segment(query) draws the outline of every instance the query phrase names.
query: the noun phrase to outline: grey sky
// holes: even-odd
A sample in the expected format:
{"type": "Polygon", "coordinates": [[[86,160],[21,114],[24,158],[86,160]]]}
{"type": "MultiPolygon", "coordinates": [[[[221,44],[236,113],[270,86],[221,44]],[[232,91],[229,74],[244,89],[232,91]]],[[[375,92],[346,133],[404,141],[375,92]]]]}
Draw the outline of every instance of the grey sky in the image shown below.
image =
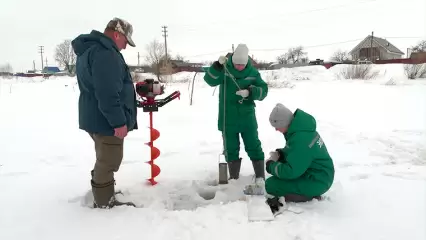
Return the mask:
{"type": "Polygon", "coordinates": [[[230,50],[232,43],[236,44],[243,42],[248,45],[251,55],[260,60],[275,61],[276,56],[284,53],[287,48],[299,45],[308,46],[307,51],[310,59],[328,59],[336,49],[350,50],[360,41],[373,31],[376,36],[386,38],[404,52],[411,46],[417,43],[421,38],[426,39],[426,0],[406,0],[402,1],[378,0],[303,0],[299,1],[275,0],[254,1],[250,0],[217,0],[213,1],[185,0],[132,1],[80,0],[67,1],[45,0],[33,1],[25,0],[4,1],[0,10],[0,26],[4,30],[0,42],[0,65],[9,62],[16,71],[25,71],[32,68],[34,59],[38,70],[41,66],[38,46],[43,44],[49,65],[57,65],[53,58],[55,46],[65,39],[72,39],[81,33],[87,33],[94,29],[102,31],[109,20],[115,16],[123,18],[133,24],[136,48],[129,47],[122,52],[129,64],[137,64],[137,51],[143,56],[145,52],[145,45],[156,38],[163,41],[161,25],[168,25],[168,45],[172,55],[179,54],[192,61],[217,60],[223,50],[230,50]],[[357,40],[343,44],[327,45],[333,43],[350,41],[357,40]]]}

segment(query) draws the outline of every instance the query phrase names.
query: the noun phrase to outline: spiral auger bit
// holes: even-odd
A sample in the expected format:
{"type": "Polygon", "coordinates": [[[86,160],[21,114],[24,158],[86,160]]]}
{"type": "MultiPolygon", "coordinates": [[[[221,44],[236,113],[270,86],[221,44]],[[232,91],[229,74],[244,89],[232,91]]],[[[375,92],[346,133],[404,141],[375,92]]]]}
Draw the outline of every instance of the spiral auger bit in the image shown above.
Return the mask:
{"type": "Polygon", "coordinates": [[[144,143],[150,147],[150,161],[145,162],[151,165],[151,177],[147,180],[151,185],[155,185],[158,183],[153,179],[160,174],[161,170],[158,165],[154,164],[154,160],[160,156],[160,150],[154,146],[154,141],[158,139],[160,135],[160,133],[157,129],[153,128],[153,112],[158,112],[160,107],[165,105],[178,97],[180,99],[180,91],[175,91],[169,95],[165,98],[161,99],[155,99],[158,95],[162,95],[164,92],[164,85],[161,85],[158,81],[154,81],[154,79],[147,79],[142,82],[138,82],[136,85],[136,91],[142,101],[137,100],[137,107],[143,109],[143,112],[149,112],[149,116],[150,120],[149,122],[150,136],[150,140],[148,143],[144,143]]]}

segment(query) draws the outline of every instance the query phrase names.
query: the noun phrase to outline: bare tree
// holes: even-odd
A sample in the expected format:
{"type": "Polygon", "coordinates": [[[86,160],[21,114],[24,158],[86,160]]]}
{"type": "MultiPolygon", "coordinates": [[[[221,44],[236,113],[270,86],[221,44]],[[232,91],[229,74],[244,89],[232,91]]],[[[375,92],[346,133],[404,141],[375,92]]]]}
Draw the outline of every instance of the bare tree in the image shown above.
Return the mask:
{"type": "Polygon", "coordinates": [[[380,72],[372,68],[374,67],[370,64],[361,64],[359,65],[349,65],[346,67],[342,69],[340,73],[336,74],[338,78],[343,79],[350,79],[369,80],[374,79],[378,76],[380,72]]]}
{"type": "Polygon", "coordinates": [[[279,64],[286,64],[288,63],[287,56],[286,54],[283,54],[281,55],[276,58],[279,64]]]}
{"type": "Polygon", "coordinates": [[[65,67],[65,68],[68,72],[68,73],[72,74],[74,71],[76,60],[76,56],[73,49],[71,44],[71,40],[65,40],[65,41],[57,45],[56,49],[55,50],[55,59],[59,64],[60,66],[65,67]]]}
{"type": "Polygon", "coordinates": [[[291,63],[298,63],[302,61],[302,59],[307,59],[307,54],[308,53],[304,52],[304,48],[301,46],[297,46],[299,47],[291,48],[290,48],[286,54],[287,58],[287,60],[291,63]]]}
{"type": "Polygon", "coordinates": [[[412,52],[426,52],[426,40],[423,40],[421,41],[416,45],[412,47],[412,52]]]}
{"type": "Polygon", "coordinates": [[[0,76],[2,76],[4,78],[8,79],[13,77],[13,69],[10,63],[5,63],[7,64],[0,65],[0,76]]]}
{"type": "Polygon", "coordinates": [[[335,51],[331,57],[332,62],[333,61],[342,62],[349,60],[349,53],[347,51],[337,50],[336,53],[335,51]]]}
{"type": "Polygon", "coordinates": [[[182,55],[178,54],[173,58],[176,60],[182,61],[185,62],[189,62],[186,60],[185,59],[182,55]]]}
{"type": "MultiPolygon", "coordinates": [[[[417,63],[413,64],[404,64],[404,69],[406,76],[410,79],[425,78],[426,76],[426,63],[417,63]]],[[[426,52],[426,40],[422,40],[416,45],[411,48],[412,52],[413,53],[417,53],[422,52],[422,53],[426,52]]]]}
{"type": "Polygon", "coordinates": [[[426,63],[422,63],[424,64],[404,64],[404,71],[407,77],[410,79],[425,78],[426,76],[426,63]]]}
{"type": "Polygon", "coordinates": [[[7,64],[0,65],[0,73],[13,73],[13,69],[10,63],[5,63],[7,64]]]}
{"type": "Polygon", "coordinates": [[[145,57],[146,60],[152,68],[159,81],[162,82],[161,79],[161,60],[166,58],[165,57],[165,48],[164,44],[155,39],[156,40],[154,40],[145,46],[147,54],[145,57]]]}
{"type": "Polygon", "coordinates": [[[298,47],[288,49],[287,53],[281,55],[277,57],[277,59],[278,63],[283,64],[290,64],[301,63],[305,63],[309,61],[306,52],[304,52],[304,48],[302,46],[298,46],[298,47]]]}

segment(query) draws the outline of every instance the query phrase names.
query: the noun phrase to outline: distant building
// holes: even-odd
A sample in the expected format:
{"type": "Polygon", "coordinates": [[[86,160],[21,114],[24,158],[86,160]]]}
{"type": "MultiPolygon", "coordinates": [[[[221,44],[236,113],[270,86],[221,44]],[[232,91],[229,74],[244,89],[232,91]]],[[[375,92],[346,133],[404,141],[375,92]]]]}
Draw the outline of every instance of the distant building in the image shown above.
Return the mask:
{"type": "Polygon", "coordinates": [[[57,67],[44,67],[42,71],[43,74],[53,74],[61,72],[61,70],[57,67]]]}
{"type": "Polygon", "coordinates": [[[402,51],[385,39],[369,35],[348,53],[352,56],[352,60],[369,60],[373,62],[376,60],[381,60],[400,59],[405,54],[402,51]]]}
{"type": "Polygon", "coordinates": [[[172,73],[185,72],[203,72],[203,68],[204,64],[191,62],[180,60],[169,60],[168,63],[168,67],[165,67],[165,62],[162,60],[160,60],[159,65],[161,66],[160,68],[160,72],[163,73],[172,73]]]}
{"type": "Polygon", "coordinates": [[[142,73],[152,73],[153,71],[152,67],[151,67],[147,65],[143,65],[137,66],[139,65],[128,65],[129,71],[133,72],[142,73]]]}
{"type": "MultiPolygon", "coordinates": [[[[270,70],[275,70],[283,68],[292,68],[308,66],[311,64],[307,63],[301,63],[287,64],[273,63],[268,66],[269,71],[270,70]]],[[[320,65],[322,65],[321,63],[320,65]]]]}

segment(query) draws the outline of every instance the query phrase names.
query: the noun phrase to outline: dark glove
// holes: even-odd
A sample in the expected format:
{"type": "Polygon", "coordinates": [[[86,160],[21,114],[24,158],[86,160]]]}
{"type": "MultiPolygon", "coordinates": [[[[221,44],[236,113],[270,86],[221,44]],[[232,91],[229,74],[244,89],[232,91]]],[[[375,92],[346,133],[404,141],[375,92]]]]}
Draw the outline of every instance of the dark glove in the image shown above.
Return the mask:
{"type": "Polygon", "coordinates": [[[213,68],[218,71],[223,71],[224,67],[223,65],[218,62],[220,61],[215,61],[212,65],[213,68]]]}
{"type": "Polygon", "coordinates": [[[285,156],[282,150],[283,149],[276,149],[275,151],[279,153],[279,160],[285,160],[284,157],[285,156]]]}
{"type": "Polygon", "coordinates": [[[271,171],[269,169],[270,165],[276,161],[271,160],[267,160],[266,163],[265,167],[266,173],[267,171],[270,175],[271,173],[271,171]]]}

